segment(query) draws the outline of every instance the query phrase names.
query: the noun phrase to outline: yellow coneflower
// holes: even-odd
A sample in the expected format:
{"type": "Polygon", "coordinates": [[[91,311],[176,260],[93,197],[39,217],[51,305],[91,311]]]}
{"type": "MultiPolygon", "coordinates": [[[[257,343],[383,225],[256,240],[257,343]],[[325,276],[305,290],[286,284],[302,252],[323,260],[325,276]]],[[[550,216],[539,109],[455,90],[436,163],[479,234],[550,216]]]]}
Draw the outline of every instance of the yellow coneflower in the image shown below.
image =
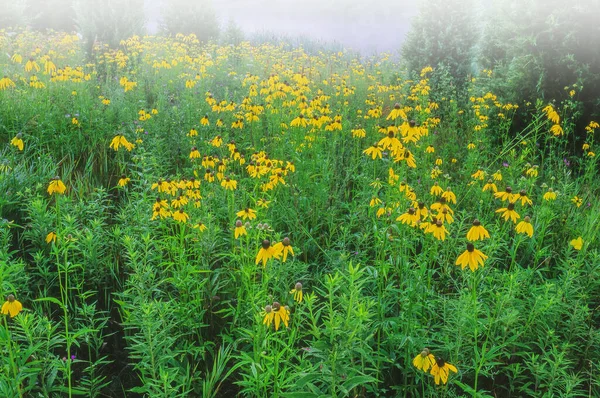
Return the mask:
{"type": "Polygon", "coordinates": [[[435,358],[428,348],[424,348],[413,360],[412,362],[415,367],[426,372],[435,364],[435,358]]]}
{"type": "Polygon", "coordinates": [[[290,254],[294,257],[293,246],[292,248],[290,238],[286,237],[280,242],[279,242],[273,246],[273,248],[275,252],[274,257],[278,258],[282,255],[283,255],[282,260],[284,263],[287,259],[288,254],[290,254]]]}
{"type": "Polygon", "coordinates": [[[303,114],[300,114],[294,119],[290,122],[290,126],[295,127],[307,127],[308,123],[308,122],[303,114]]]}
{"type": "Polygon", "coordinates": [[[435,152],[435,148],[431,145],[428,145],[426,148],[425,152],[428,153],[433,153],[435,152]]]}
{"type": "Polygon", "coordinates": [[[455,264],[461,266],[463,270],[468,265],[471,271],[475,271],[479,266],[483,267],[485,261],[488,257],[480,251],[475,248],[473,244],[469,242],[467,245],[467,250],[460,255],[457,259],[455,264]]]}
{"type": "Polygon", "coordinates": [[[153,211],[152,220],[157,219],[155,218],[160,217],[162,219],[171,216],[171,211],[169,210],[169,206],[166,200],[163,200],[159,198],[158,197],[153,205],[153,211]]]}
{"type": "Polygon", "coordinates": [[[223,143],[222,137],[219,135],[216,136],[208,143],[214,147],[221,147],[221,146],[223,143]]]}
{"type": "Polygon", "coordinates": [[[532,205],[532,200],[528,197],[526,192],[525,190],[521,190],[519,193],[519,194],[516,199],[516,201],[521,200],[521,204],[524,206],[526,204],[532,205]]]}
{"type": "Polygon", "coordinates": [[[60,180],[60,177],[56,176],[51,181],[47,189],[48,194],[52,196],[55,192],[56,193],[61,195],[65,193],[66,189],[66,187],[64,183],[60,180]]]}
{"type": "Polygon", "coordinates": [[[497,193],[498,190],[496,185],[492,180],[488,180],[488,182],[483,186],[482,191],[485,192],[489,190],[493,192],[493,193],[497,193]]]}
{"type": "Polygon", "coordinates": [[[444,192],[444,191],[439,185],[436,181],[433,186],[432,186],[430,190],[430,194],[434,196],[439,196],[443,194],[444,192]]]}
{"type": "Polygon", "coordinates": [[[4,316],[8,314],[12,318],[19,314],[22,310],[22,306],[21,302],[18,301],[13,294],[9,294],[7,297],[7,301],[3,304],[1,308],[1,312],[4,316]]]}
{"type": "Polygon", "coordinates": [[[256,218],[256,213],[253,209],[247,208],[237,212],[236,214],[239,218],[240,217],[245,220],[246,219],[252,220],[256,218]]]}
{"type": "Polygon", "coordinates": [[[516,225],[517,219],[521,218],[520,217],[519,215],[514,209],[514,203],[509,203],[507,207],[496,210],[496,213],[502,213],[502,216],[507,222],[510,218],[516,225]]]}
{"type": "Polygon", "coordinates": [[[574,196],[571,200],[571,202],[575,204],[578,208],[583,204],[583,199],[577,196],[574,196]]]}
{"type": "Polygon", "coordinates": [[[200,222],[192,226],[194,227],[192,228],[200,230],[202,232],[206,231],[207,230],[207,226],[201,222],[200,222]]]}
{"type": "Polygon", "coordinates": [[[225,177],[221,182],[221,186],[225,188],[227,190],[233,190],[237,189],[237,181],[229,178],[230,177],[225,177]]]}
{"type": "Polygon", "coordinates": [[[364,150],[363,153],[369,156],[374,160],[377,158],[382,158],[382,149],[377,145],[379,144],[375,143],[372,146],[364,150]]]}
{"type": "Polygon", "coordinates": [[[408,210],[397,218],[396,221],[400,221],[403,224],[407,224],[411,226],[415,226],[419,218],[414,208],[410,207],[408,210]]]}
{"type": "Polygon", "coordinates": [[[445,384],[447,383],[450,371],[457,373],[457,368],[453,365],[444,361],[442,358],[438,357],[435,363],[432,367],[430,372],[434,377],[435,382],[438,386],[440,383],[445,384]]]}
{"type": "Polygon", "coordinates": [[[118,182],[118,186],[123,187],[127,185],[129,183],[130,179],[123,174],[120,178],[118,182]]]}
{"type": "Polygon", "coordinates": [[[483,227],[478,219],[474,219],[471,229],[468,231],[467,236],[466,235],[467,240],[472,241],[482,240],[488,238],[490,238],[489,232],[483,227]]]}
{"type": "Polygon", "coordinates": [[[255,264],[258,265],[262,260],[263,267],[265,267],[268,260],[275,257],[276,253],[275,249],[274,249],[269,240],[266,239],[261,242],[261,247],[258,252],[255,260],[255,264]]]}
{"type": "Polygon", "coordinates": [[[189,157],[191,159],[197,159],[201,157],[201,155],[196,146],[193,146],[191,149],[191,151],[189,157]]]}
{"type": "Polygon", "coordinates": [[[257,200],[256,205],[263,208],[268,208],[271,201],[266,200],[262,198],[261,198],[257,200]]]}
{"type": "Polygon", "coordinates": [[[425,218],[429,213],[428,209],[424,202],[419,202],[417,203],[416,212],[418,219],[425,219],[425,218]]]}
{"type": "Polygon", "coordinates": [[[551,201],[556,200],[557,196],[557,193],[552,190],[554,189],[550,188],[549,188],[547,192],[543,195],[543,199],[547,201],[551,201]]]}
{"type": "Polygon", "coordinates": [[[386,118],[386,120],[394,120],[398,118],[398,117],[405,118],[406,118],[406,116],[405,112],[401,109],[400,104],[396,103],[394,107],[386,118]]]}
{"type": "Polygon", "coordinates": [[[201,118],[200,123],[203,126],[209,126],[210,124],[209,120],[208,115],[205,115],[201,118]]]}
{"type": "Polygon", "coordinates": [[[289,316],[290,312],[287,307],[282,307],[280,303],[275,302],[271,305],[267,305],[264,310],[265,314],[263,322],[268,328],[273,322],[275,325],[275,329],[277,332],[282,322],[288,328],[289,320],[289,316]]]}
{"type": "Polygon", "coordinates": [[[189,219],[189,215],[182,210],[184,209],[180,209],[177,211],[173,212],[172,216],[174,220],[185,223],[189,219]]]}
{"type": "Polygon", "coordinates": [[[45,239],[46,243],[50,244],[51,242],[55,243],[57,238],[56,232],[52,231],[51,232],[47,234],[45,239]]]}
{"type": "Polygon", "coordinates": [[[433,235],[436,239],[444,241],[446,236],[447,230],[444,225],[441,221],[436,219],[434,223],[433,221],[429,229],[429,230],[433,235]]]}
{"type": "Polygon", "coordinates": [[[297,302],[299,303],[302,302],[303,296],[302,283],[298,282],[297,282],[294,287],[295,288],[290,291],[290,294],[293,294],[293,299],[297,302]]]}
{"type": "Polygon", "coordinates": [[[242,221],[238,219],[235,224],[234,236],[235,240],[244,235],[247,235],[247,232],[245,227],[242,221]]]}
{"type": "Polygon", "coordinates": [[[442,194],[442,198],[446,199],[447,201],[447,202],[456,204],[456,195],[452,192],[450,188],[448,187],[442,194]]]}
{"type": "Polygon", "coordinates": [[[117,151],[121,145],[122,146],[125,147],[127,151],[131,151],[135,146],[135,145],[131,143],[126,139],[124,135],[119,134],[113,138],[109,147],[117,151]]]}
{"type": "Polygon", "coordinates": [[[16,147],[21,151],[23,151],[24,147],[24,142],[22,139],[22,135],[23,134],[19,133],[10,141],[10,144],[16,147]]]}
{"type": "Polygon", "coordinates": [[[531,220],[529,216],[525,216],[523,220],[516,226],[516,232],[519,233],[526,234],[530,237],[532,237],[534,231],[531,222],[530,223],[531,220]]]}
{"type": "Polygon", "coordinates": [[[504,202],[505,201],[514,202],[515,200],[515,196],[517,196],[512,193],[512,188],[509,186],[507,186],[504,192],[495,192],[494,197],[499,199],[504,202]]]}
{"type": "Polygon", "coordinates": [[[0,80],[0,90],[5,90],[9,88],[12,88],[16,86],[14,82],[7,76],[6,75],[1,79],[0,80]]]}

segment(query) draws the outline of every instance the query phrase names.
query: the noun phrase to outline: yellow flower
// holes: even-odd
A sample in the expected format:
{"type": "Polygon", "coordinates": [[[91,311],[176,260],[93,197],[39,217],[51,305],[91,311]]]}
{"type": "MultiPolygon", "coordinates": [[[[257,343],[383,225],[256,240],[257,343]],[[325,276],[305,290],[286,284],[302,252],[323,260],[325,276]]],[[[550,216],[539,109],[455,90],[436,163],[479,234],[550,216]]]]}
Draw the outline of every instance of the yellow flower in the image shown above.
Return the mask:
{"type": "Polygon", "coordinates": [[[255,264],[258,265],[262,260],[263,267],[265,267],[268,260],[275,257],[276,253],[277,254],[274,248],[271,244],[269,240],[265,239],[262,243],[258,253],[255,260],[255,264]]]}
{"type": "Polygon", "coordinates": [[[382,149],[376,145],[378,144],[376,143],[375,142],[372,146],[364,150],[363,153],[370,156],[374,161],[377,157],[381,159],[382,157],[382,149]]]}
{"type": "Polygon", "coordinates": [[[396,221],[400,221],[403,224],[407,224],[410,226],[415,226],[419,218],[414,208],[412,208],[412,207],[408,209],[406,213],[404,213],[397,218],[396,217],[396,221]]]}
{"type": "Polygon", "coordinates": [[[129,183],[130,179],[131,178],[128,178],[123,174],[119,180],[118,182],[118,186],[123,187],[127,185],[129,183]]]}
{"type": "Polygon", "coordinates": [[[282,255],[283,255],[282,262],[285,262],[287,258],[288,253],[294,256],[293,248],[291,245],[290,238],[286,237],[281,241],[283,242],[279,242],[273,246],[273,248],[275,252],[274,257],[278,258],[282,255]]]}
{"type": "Polygon", "coordinates": [[[127,140],[124,135],[118,135],[113,138],[110,145],[108,146],[116,151],[118,150],[120,146],[124,146],[125,147],[127,151],[131,151],[135,146],[135,145],[127,141],[127,140]]]}
{"type": "Polygon", "coordinates": [[[51,195],[55,193],[60,194],[64,194],[66,190],[66,186],[65,185],[60,179],[57,175],[51,181],[47,189],[47,190],[50,196],[51,195]]]}
{"type": "Polygon", "coordinates": [[[303,114],[301,114],[298,116],[290,122],[290,126],[295,127],[305,127],[309,124],[303,114]]]}
{"type": "Polygon", "coordinates": [[[494,197],[499,199],[504,202],[505,201],[513,202],[516,198],[515,197],[516,195],[512,193],[512,188],[509,186],[507,186],[504,192],[495,192],[494,197]]]}
{"type": "Polygon", "coordinates": [[[45,239],[46,243],[56,242],[57,237],[56,233],[52,231],[53,232],[48,233],[45,239]]]}
{"type": "Polygon", "coordinates": [[[564,134],[562,127],[558,124],[554,124],[550,129],[550,132],[555,136],[560,136],[564,134]]]}
{"type": "Polygon", "coordinates": [[[22,304],[17,300],[15,298],[13,294],[9,294],[7,298],[7,301],[2,305],[1,312],[4,315],[9,314],[11,318],[14,317],[19,314],[19,313],[22,309],[22,304]]]}
{"type": "Polygon", "coordinates": [[[189,157],[191,159],[197,159],[201,157],[201,155],[196,146],[195,146],[191,148],[191,151],[189,157]]]}
{"type": "Polygon", "coordinates": [[[468,232],[466,237],[468,241],[473,241],[482,240],[486,238],[490,238],[489,232],[483,227],[478,219],[473,220],[473,225],[471,228],[468,232]]]}
{"type": "Polygon", "coordinates": [[[570,200],[578,207],[580,207],[583,203],[583,199],[578,197],[579,196],[575,196],[570,200]]]}
{"type": "Polygon", "coordinates": [[[509,203],[507,207],[508,208],[501,208],[497,210],[496,209],[496,213],[502,213],[503,218],[504,217],[505,221],[509,221],[509,217],[516,225],[516,220],[520,218],[519,214],[515,211],[514,210],[514,203],[509,203]]]}
{"type": "Polygon", "coordinates": [[[483,192],[485,192],[489,190],[495,193],[498,191],[496,184],[491,180],[487,180],[489,181],[483,186],[482,191],[483,192]]]}
{"type": "Polygon", "coordinates": [[[180,209],[177,211],[173,212],[172,216],[174,220],[185,223],[189,219],[189,215],[182,210],[184,209],[180,209]]]}
{"type": "Polygon", "coordinates": [[[533,232],[533,227],[531,223],[529,222],[531,221],[529,216],[525,216],[524,220],[517,224],[516,228],[516,232],[519,233],[526,234],[530,237],[532,237],[534,230],[533,232]]]}
{"type": "Polygon", "coordinates": [[[206,115],[200,120],[200,124],[204,126],[209,126],[210,124],[208,117],[208,115],[206,115]]]}
{"type": "Polygon", "coordinates": [[[433,235],[436,239],[444,241],[446,236],[447,230],[443,224],[441,220],[436,220],[435,223],[432,223],[429,229],[429,232],[433,233],[433,235]]]}
{"type": "Polygon", "coordinates": [[[443,194],[444,193],[443,189],[439,186],[437,182],[436,181],[430,190],[430,194],[434,196],[438,196],[443,194]]]}
{"type": "Polygon", "coordinates": [[[468,144],[467,149],[471,150],[474,149],[476,148],[474,147],[476,147],[474,143],[473,144],[472,142],[468,144]]]}
{"type": "Polygon", "coordinates": [[[521,200],[521,204],[524,206],[526,204],[532,205],[532,201],[531,200],[527,195],[526,191],[525,190],[521,190],[518,195],[516,201],[521,200]]]}
{"type": "Polygon", "coordinates": [[[256,213],[253,209],[247,208],[244,209],[236,213],[237,216],[240,217],[245,220],[246,219],[252,220],[256,218],[256,213]]]}
{"type": "Polygon", "coordinates": [[[256,202],[257,206],[264,208],[268,208],[270,201],[261,198],[256,202]]]}
{"type": "Polygon", "coordinates": [[[449,187],[447,189],[441,196],[447,200],[447,202],[456,204],[456,197],[449,187]]]}
{"type": "Polygon", "coordinates": [[[435,364],[435,357],[431,354],[429,349],[424,348],[422,352],[415,357],[412,362],[415,367],[426,372],[435,364]]]}
{"type": "Polygon", "coordinates": [[[10,142],[10,144],[16,147],[21,151],[23,151],[24,147],[24,143],[21,137],[22,137],[21,133],[18,133],[10,142]]]}
{"type": "Polygon", "coordinates": [[[266,324],[268,328],[274,321],[275,325],[275,330],[278,330],[282,322],[287,328],[289,321],[289,315],[290,313],[288,307],[282,307],[279,302],[275,302],[271,305],[267,305],[265,308],[265,316],[263,320],[263,324],[266,324]]]}
{"type": "Polygon", "coordinates": [[[446,363],[443,359],[438,357],[435,364],[433,365],[430,373],[434,376],[435,383],[438,385],[442,382],[442,384],[446,384],[448,380],[449,372],[451,371],[457,374],[457,368],[449,363],[446,363]]]}
{"type": "Polygon", "coordinates": [[[238,219],[235,224],[234,236],[235,240],[244,235],[247,235],[247,232],[245,226],[244,226],[242,221],[238,219]]]}
{"type": "Polygon", "coordinates": [[[427,145],[426,152],[427,153],[433,153],[435,152],[435,148],[431,145],[429,145],[428,147],[427,145]]]}
{"type": "Polygon", "coordinates": [[[547,201],[551,201],[556,200],[557,196],[557,193],[552,190],[554,189],[550,188],[549,188],[547,192],[543,195],[543,199],[547,201]]]}
{"type": "Polygon", "coordinates": [[[570,245],[573,246],[574,249],[578,251],[582,249],[584,242],[584,241],[581,236],[576,239],[574,239],[570,241],[570,245]]]}
{"type": "Polygon", "coordinates": [[[4,90],[10,88],[15,87],[15,83],[7,76],[6,75],[1,79],[0,80],[0,90],[4,90]]]}
{"type": "Polygon", "coordinates": [[[302,284],[299,282],[298,281],[295,285],[294,289],[292,289],[289,293],[294,295],[293,298],[295,301],[299,303],[302,302],[303,297],[302,284]]]}
{"type": "Polygon", "coordinates": [[[237,181],[229,178],[230,177],[225,177],[221,182],[221,186],[225,188],[227,190],[233,190],[237,189],[237,181]]]}
{"type": "Polygon", "coordinates": [[[194,225],[193,228],[198,229],[202,232],[203,232],[207,229],[206,225],[200,222],[200,223],[194,225]]]}
{"type": "Polygon", "coordinates": [[[406,119],[406,115],[404,111],[401,109],[400,104],[396,103],[394,107],[387,117],[386,116],[386,120],[394,120],[400,117],[404,119],[406,119]]]}
{"type": "Polygon", "coordinates": [[[357,129],[354,129],[351,131],[354,138],[362,138],[366,137],[366,133],[365,129],[361,128],[357,129]]]}
{"type": "Polygon", "coordinates": [[[489,257],[473,247],[475,246],[471,243],[467,243],[467,250],[460,255],[456,261],[456,265],[460,265],[464,269],[468,265],[470,269],[474,272],[479,266],[483,267],[485,260],[489,257]]]}

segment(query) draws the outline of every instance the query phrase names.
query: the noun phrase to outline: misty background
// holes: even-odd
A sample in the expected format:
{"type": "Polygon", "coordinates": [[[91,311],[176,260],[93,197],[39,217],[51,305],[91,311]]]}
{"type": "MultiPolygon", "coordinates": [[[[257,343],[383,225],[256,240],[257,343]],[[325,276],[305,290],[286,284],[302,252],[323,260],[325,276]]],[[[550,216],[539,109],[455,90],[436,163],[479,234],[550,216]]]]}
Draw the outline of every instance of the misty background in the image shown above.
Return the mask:
{"type": "MultiPolygon", "coordinates": [[[[301,36],[324,42],[333,42],[367,55],[378,52],[397,52],[410,28],[410,21],[418,12],[418,1],[401,0],[395,1],[301,0],[212,0],[210,2],[220,26],[225,29],[231,23],[237,25],[247,36],[272,34],[295,37],[301,36]]],[[[148,20],[146,26],[151,35],[159,32],[162,13],[167,2],[166,0],[144,0],[144,6],[148,20]]]]}

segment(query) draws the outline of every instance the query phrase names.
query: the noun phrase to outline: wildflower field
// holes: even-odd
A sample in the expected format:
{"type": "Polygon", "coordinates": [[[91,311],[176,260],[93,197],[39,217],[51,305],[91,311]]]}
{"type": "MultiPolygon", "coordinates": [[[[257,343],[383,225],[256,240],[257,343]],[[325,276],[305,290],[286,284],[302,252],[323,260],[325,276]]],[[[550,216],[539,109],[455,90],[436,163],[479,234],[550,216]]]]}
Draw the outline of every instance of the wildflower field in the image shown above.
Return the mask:
{"type": "Polygon", "coordinates": [[[76,34],[0,31],[0,290],[4,296],[0,326],[0,397],[125,397],[371,397],[378,396],[567,397],[600,396],[600,258],[596,236],[600,229],[595,138],[600,126],[592,120],[579,132],[576,123],[579,85],[567,86],[563,100],[509,103],[488,87],[495,71],[483,70],[469,80],[467,99],[432,89],[432,67],[408,74],[392,56],[359,57],[347,52],[310,52],[282,44],[201,45],[193,35],[130,37],[115,48],[99,45],[89,55],[76,34]],[[528,113],[531,121],[515,129],[513,119],[516,111],[528,113]]]}

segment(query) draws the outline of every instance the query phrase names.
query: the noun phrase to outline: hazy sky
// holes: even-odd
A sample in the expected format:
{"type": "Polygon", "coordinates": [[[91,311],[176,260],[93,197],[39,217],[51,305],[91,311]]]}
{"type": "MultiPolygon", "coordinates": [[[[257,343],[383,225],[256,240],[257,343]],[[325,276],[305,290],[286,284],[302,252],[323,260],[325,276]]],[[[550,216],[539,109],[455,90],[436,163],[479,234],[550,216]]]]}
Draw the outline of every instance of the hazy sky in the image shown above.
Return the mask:
{"type": "MultiPolygon", "coordinates": [[[[242,0],[212,0],[217,15],[222,26],[226,26],[231,18],[245,33],[257,33],[266,31],[288,35],[303,35],[318,40],[333,41],[366,54],[383,51],[397,52],[406,33],[410,27],[410,21],[417,11],[417,1],[402,0],[242,0]]],[[[150,20],[149,28],[153,29],[160,14],[161,3],[165,0],[146,0],[146,11],[150,20]]]]}

